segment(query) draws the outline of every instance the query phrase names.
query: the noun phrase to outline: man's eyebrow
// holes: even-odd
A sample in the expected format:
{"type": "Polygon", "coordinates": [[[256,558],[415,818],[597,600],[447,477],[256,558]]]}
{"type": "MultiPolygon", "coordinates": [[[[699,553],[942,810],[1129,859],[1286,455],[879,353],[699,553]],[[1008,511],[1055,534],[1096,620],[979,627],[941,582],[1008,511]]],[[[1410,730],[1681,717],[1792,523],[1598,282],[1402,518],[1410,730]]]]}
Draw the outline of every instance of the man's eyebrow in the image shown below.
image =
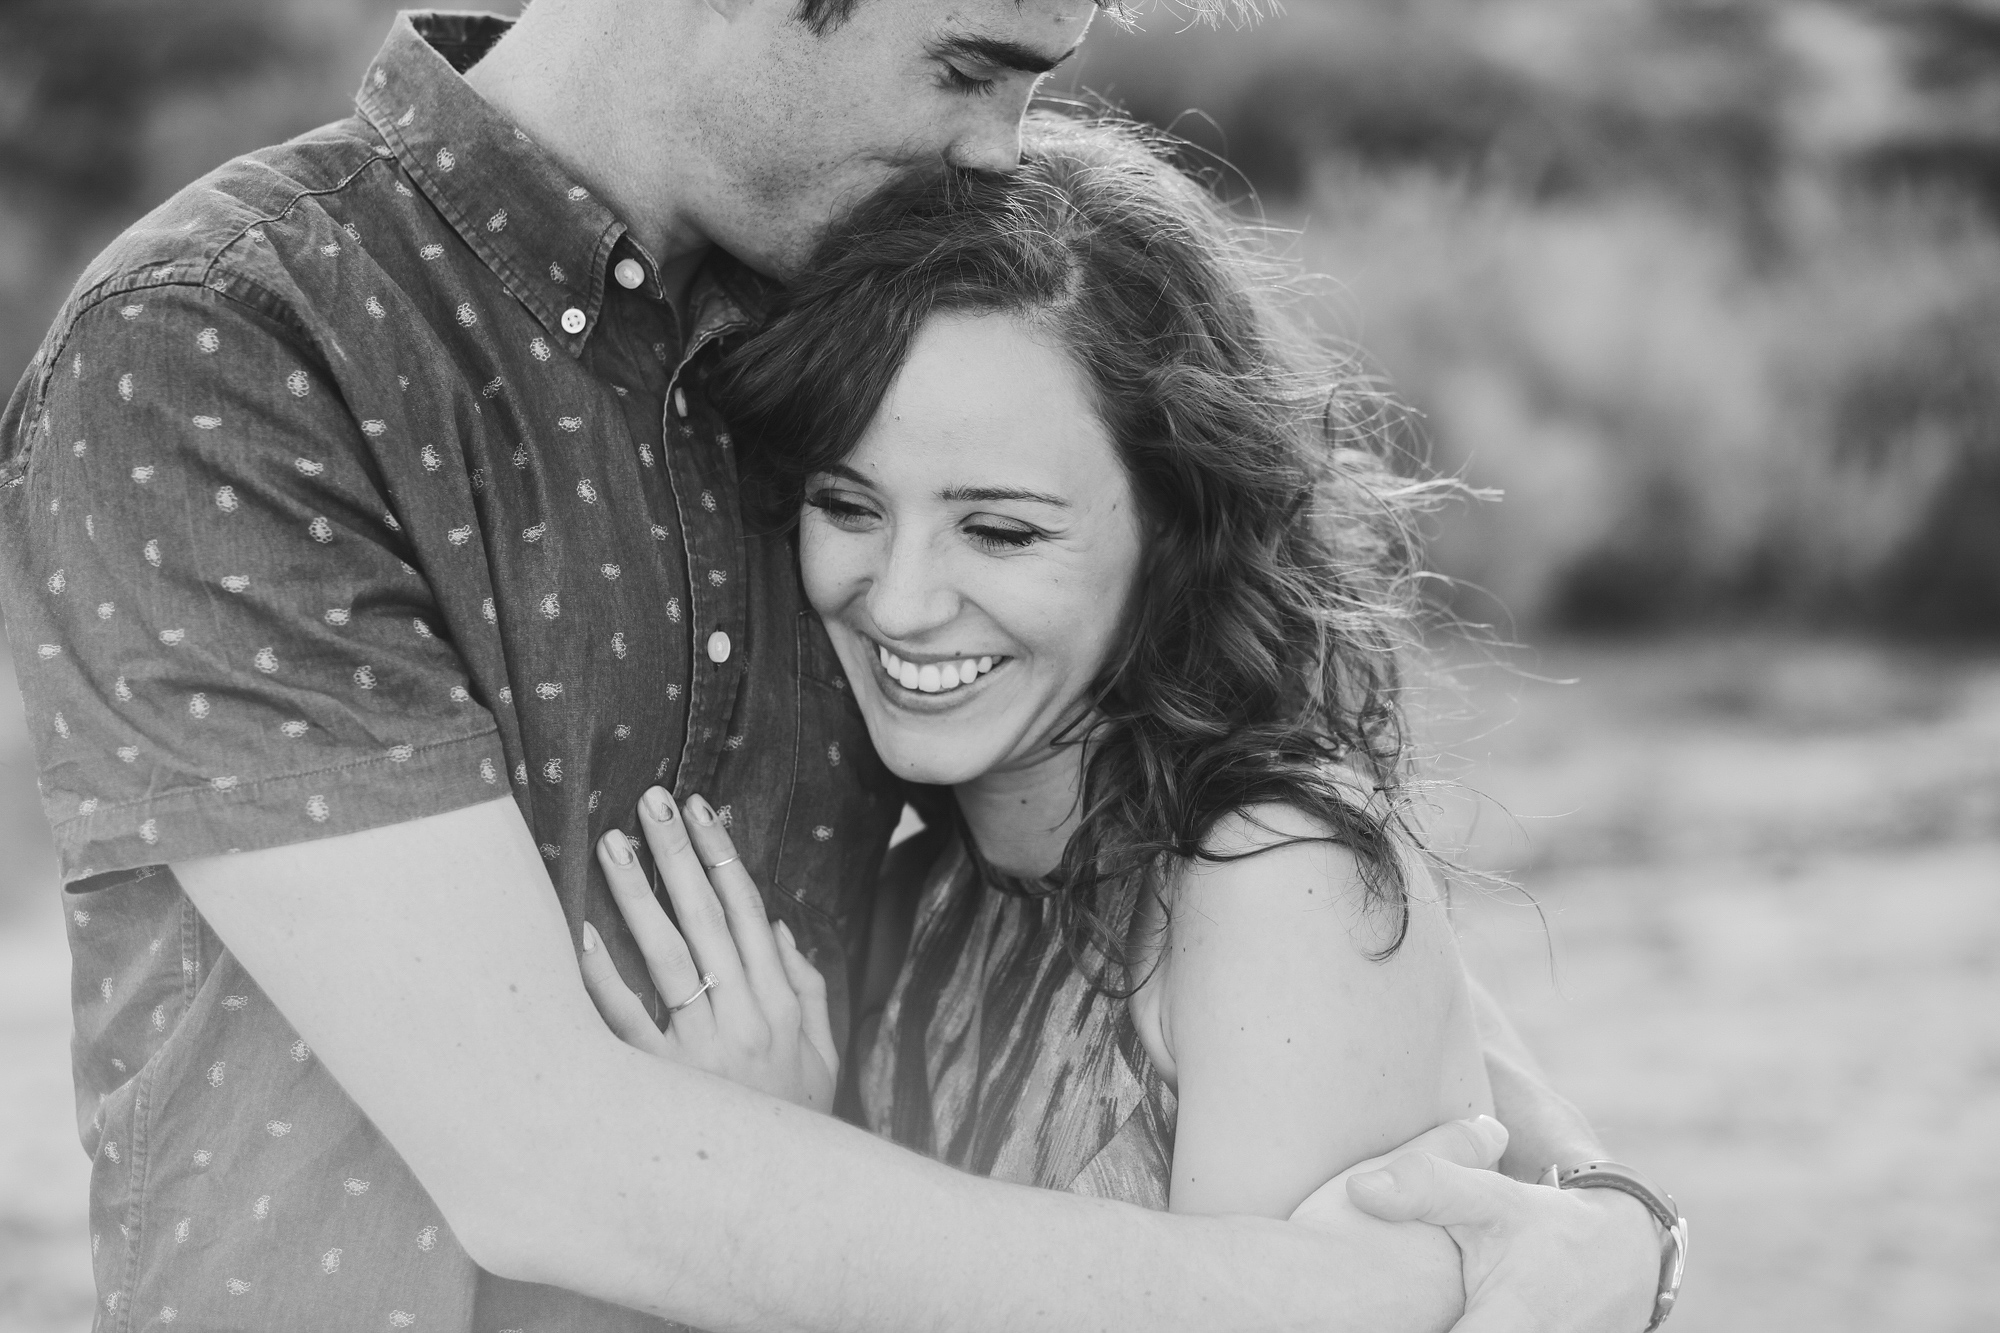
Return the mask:
{"type": "Polygon", "coordinates": [[[933,47],[933,54],[941,58],[956,58],[1000,68],[1038,75],[1048,73],[1075,54],[1081,43],[1053,58],[1025,44],[1004,39],[973,35],[965,35],[940,39],[933,47]]]}

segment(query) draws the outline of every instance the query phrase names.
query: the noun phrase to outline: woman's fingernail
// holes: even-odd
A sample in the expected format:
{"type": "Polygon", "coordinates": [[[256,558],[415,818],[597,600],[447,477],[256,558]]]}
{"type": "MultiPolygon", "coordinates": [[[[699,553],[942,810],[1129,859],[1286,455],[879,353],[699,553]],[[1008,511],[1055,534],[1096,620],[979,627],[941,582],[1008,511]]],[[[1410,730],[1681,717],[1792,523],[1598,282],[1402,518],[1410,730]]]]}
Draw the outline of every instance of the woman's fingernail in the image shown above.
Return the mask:
{"type": "Polygon", "coordinates": [[[777,931],[787,945],[795,950],[797,949],[796,940],[790,928],[783,920],[779,920],[776,924],[777,931]]]}
{"type": "Polygon", "coordinates": [[[673,817],[673,805],[665,790],[658,788],[651,788],[644,796],[643,803],[651,817],[657,822],[670,822],[673,817]]]}
{"type": "Polygon", "coordinates": [[[582,936],[582,948],[585,953],[595,953],[601,943],[593,926],[586,922],[583,927],[582,936]]]}
{"type": "Polygon", "coordinates": [[[703,797],[698,794],[689,798],[687,808],[689,812],[697,822],[705,826],[711,825],[714,820],[714,813],[703,797]]]}
{"type": "Polygon", "coordinates": [[[1380,1196],[1392,1193],[1396,1190],[1396,1181],[1392,1174],[1385,1170],[1376,1170],[1353,1177],[1350,1181],[1350,1188],[1357,1189],[1369,1194],[1380,1196]]]}
{"type": "Polygon", "coordinates": [[[620,866],[629,866],[633,860],[633,853],[630,840],[622,831],[614,830],[605,835],[604,844],[611,861],[620,866]]]}

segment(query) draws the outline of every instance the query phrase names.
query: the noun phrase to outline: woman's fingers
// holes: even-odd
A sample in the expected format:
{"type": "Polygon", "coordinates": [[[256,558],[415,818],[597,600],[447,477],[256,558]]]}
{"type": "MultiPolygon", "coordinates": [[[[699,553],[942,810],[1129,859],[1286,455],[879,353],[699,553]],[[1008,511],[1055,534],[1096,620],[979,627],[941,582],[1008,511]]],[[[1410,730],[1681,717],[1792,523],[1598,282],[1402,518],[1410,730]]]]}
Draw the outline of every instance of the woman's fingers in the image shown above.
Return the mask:
{"type": "MultiPolygon", "coordinates": [[[[700,986],[700,972],[685,940],[656,900],[628,836],[614,828],[599,841],[598,857],[615,901],[646,962],[651,979],[664,1004],[674,1005],[692,995],[700,986]]],[[[605,968],[612,967],[600,948],[597,955],[605,968]]],[[[675,1016],[682,1019],[689,1011],[683,1011],[675,1016]]]]}
{"type": "Polygon", "coordinates": [[[686,824],[668,793],[657,787],[648,790],[640,800],[640,822],[655,862],[660,871],[682,935],[698,970],[694,983],[678,994],[663,991],[669,1004],[677,1003],[700,984],[699,974],[712,974],[717,982],[710,994],[718,1018],[753,1003],[747,989],[742,961],[724,909],[689,838],[686,824]]]}
{"type": "Polygon", "coordinates": [[[700,796],[689,797],[685,816],[666,791],[655,786],[641,797],[639,821],[671,906],[671,919],[649,885],[633,840],[613,831],[596,849],[612,893],[644,957],[656,989],[673,1011],[664,1035],[655,1030],[645,1008],[619,978],[594,932],[587,932],[583,966],[587,988],[609,1026],[629,1043],[806,1105],[830,1106],[838,1064],[821,977],[799,950],[788,929],[769,920],[758,887],[741,864],[723,822],[700,796]]]}
{"type": "Polygon", "coordinates": [[[587,992],[607,1025],[615,1035],[628,1044],[654,1055],[665,1055],[666,1043],[643,1003],[622,980],[594,928],[586,922],[583,928],[583,946],[579,958],[580,968],[587,992]]]}
{"type": "Polygon", "coordinates": [[[688,832],[707,873],[708,880],[723,907],[749,983],[775,1026],[795,1023],[794,988],[788,983],[761,893],[737,854],[731,835],[703,797],[695,794],[685,804],[688,832]]]}
{"type": "Polygon", "coordinates": [[[782,920],[774,928],[779,958],[786,976],[798,997],[802,1029],[808,1041],[820,1055],[837,1086],[840,1060],[830,1026],[824,978],[799,949],[790,929],[782,920]]]}

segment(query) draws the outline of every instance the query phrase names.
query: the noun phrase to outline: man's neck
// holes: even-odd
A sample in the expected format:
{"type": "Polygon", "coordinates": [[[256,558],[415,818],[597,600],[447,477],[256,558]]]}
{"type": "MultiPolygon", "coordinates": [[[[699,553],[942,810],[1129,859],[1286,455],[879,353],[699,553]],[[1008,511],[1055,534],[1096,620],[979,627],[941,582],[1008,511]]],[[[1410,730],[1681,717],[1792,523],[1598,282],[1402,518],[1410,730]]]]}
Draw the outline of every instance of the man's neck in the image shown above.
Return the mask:
{"type": "Polygon", "coordinates": [[[680,207],[684,196],[672,188],[673,181],[689,179],[680,161],[685,149],[664,129],[677,119],[668,113],[671,92],[661,72],[628,71],[630,52],[610,41],[609,35],[573,22],[537,22],[543,8],[531,6],[490,52],[467,72],[466,80],[486,102],[532,138],[624,221],[632,238],[661,265],[669,292],[676,292],[709,244],[680,207]]]}

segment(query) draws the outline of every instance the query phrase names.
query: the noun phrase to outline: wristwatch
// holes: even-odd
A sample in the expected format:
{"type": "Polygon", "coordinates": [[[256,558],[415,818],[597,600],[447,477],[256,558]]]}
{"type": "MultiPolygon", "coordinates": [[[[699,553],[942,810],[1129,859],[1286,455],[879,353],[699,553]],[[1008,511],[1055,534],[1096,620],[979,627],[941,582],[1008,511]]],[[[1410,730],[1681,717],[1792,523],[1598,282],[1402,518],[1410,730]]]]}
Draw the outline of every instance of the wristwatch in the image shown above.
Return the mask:
{"type": "Polygon", "coordinates": [[[1631,1168],[1613,1161],[1595,1159],[1563,1170],[1552,1164],[1540,1179],[1542,1184],[1565,1189],[1590,1188],[1613,1189],[1640,1200],[1664,1230],[1659,1281],[1653,1316],[1643,1333],[1653,1333],[1672,1311],[1682,1283],[1688,1244],[1688,1225],[1671,1196],[1660,1190],[1631,1168]]]}

